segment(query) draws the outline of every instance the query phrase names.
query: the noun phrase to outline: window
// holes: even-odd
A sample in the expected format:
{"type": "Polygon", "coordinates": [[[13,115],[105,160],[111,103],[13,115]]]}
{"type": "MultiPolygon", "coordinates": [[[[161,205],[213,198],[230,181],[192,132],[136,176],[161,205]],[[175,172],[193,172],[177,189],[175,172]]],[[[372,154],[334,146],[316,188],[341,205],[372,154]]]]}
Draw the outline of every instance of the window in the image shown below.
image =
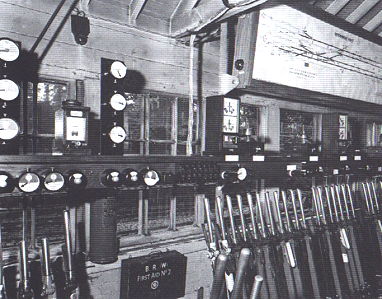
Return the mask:
{"type": "MultiPolygon", "coordinates": [[[[153,94],[127,94],[128,105],[124,112],[124,126],[127,133],[127,138],[125,143],[124,154],[168,155],[185,155],[188,131],[189,102],[187,98],[153,94]]],[[[195,101],[193,104],[193,153],[200,153],[199,138],[200,131],[199,110],[199,104],[195,101]]]]}
{"type": "Polygon", "coordinates": [[[62,102],[66,100],[68,96],[68,82],[50,81],[42,81],[36,84],[28,83],[27,100],[27,106],[26,108],[28,117],[27,122],[27,153],[31,153],[35,154],[42,153],[51,153],[53,144],[54,136],[55,112],[61,108],[62,102]]]}
{"type": "Polygon", "coordinates": [[[239,131],[240,129],[240,135],[248,135],[259,136],[260,134],[259,130],[260,122],[260,108],[256,106],[247,104],[241,104],[240,109],[240,126],[239,131]]]}
{"type": "Polygon", "coordinates": [[[288,153],[294,153],[292,152],[300,153],[305,151],[307,144],[311,144],[319,141],[320,137],[318,133],[319,131],[320,122],[318,120],[320,119],[319,114],[312,113],[292,110],[280,109],[280,151],[288,153]]]}
{"type": "Polygon", "coordinates": [[[373,122],[371,123],[367,123],[367,128],[366,126],[367,134],[367,140],[366,140],[368,148],[369,147],[382,146],[382,123],[373,122]]]}

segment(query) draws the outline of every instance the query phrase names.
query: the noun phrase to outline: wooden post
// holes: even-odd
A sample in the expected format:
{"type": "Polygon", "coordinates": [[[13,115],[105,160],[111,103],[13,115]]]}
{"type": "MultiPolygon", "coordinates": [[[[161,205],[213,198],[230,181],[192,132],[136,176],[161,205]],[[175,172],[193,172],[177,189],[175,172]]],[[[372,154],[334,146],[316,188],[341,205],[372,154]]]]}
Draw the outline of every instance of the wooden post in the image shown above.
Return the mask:
{"type": "Polygon", "coordinates": [[[169,230],[175,231],[177,230],[176,227],[176,196],[172,196],[170,199],[170,221],[169,230]]]}

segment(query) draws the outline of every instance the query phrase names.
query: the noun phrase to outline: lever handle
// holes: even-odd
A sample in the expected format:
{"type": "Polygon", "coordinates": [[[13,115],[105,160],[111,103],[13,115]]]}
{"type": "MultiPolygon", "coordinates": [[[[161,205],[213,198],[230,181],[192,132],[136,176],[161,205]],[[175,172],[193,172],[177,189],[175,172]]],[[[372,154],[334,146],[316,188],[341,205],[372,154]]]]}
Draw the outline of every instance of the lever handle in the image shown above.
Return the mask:
{"type": "Polygon", "coordinates": [[[260,297],[260,292],[263,281],[263,277],[260,275],[256,275],[254,279],[254,280],[250,297],[250,299],[259,299],[260,297]]]}
{"type": "Polygon", "coordinates": [[[214,273],[212,286],[211,288],[210,299],[220,299],[220,295],[222,290],[223,287],[224,289],[224,284],[225,278],[224,278],[226,266],[228,261],[228,256],[222,253],[217,257],[214,269],[214,273]]]}
{"type": "Polygon", "coordinates": [[[256,202],[258,210],[258,214],[260,219],[261,231],[263,238],[266,238],[267,236],[267,232],[266,230],[265,223],[262,210],[261,202],[259,193],[256,193],[256,202]]]}
{"type": "Polygon", "coordinates": [[[247,193],[247,199],[249,207],[251,220],[252,230],[254,238],[254,239],[258,239],[259,232],[258,231],[255,215],[255,211],[253,201],[252,195],[251,193],[247,193]]]}
{"type": "Polygon", "coordinates": [[[211,217],[210,208],[209,199],[206,197],[204,197],[204,204],[206,215],[207,220],[207,224],[209,236],[209,241],[210,245],[215,243],[214,240],[211,217]]]}
{"type": "Polygon", "coordinates": [[[236,271],[234,287],[231,296],[232,299],[235,298],[241,298],[241,297],[246,270],[248,268],[250,255],[251,255],[251,251],[247,248],[243,248],[242,250],[241,248],[240,256],[238,262],[236,271]]]}
{"type": "Polygon", "coordinates": [[[307,228],[305,215],[302,199],[302,193],[300,189],[297,189],[297,193],[300,209],[301,211],[301,215],[302,225],[305,230],[307,228]]]}
{"type": "Polygon", "coordinates": [[[265,195],[266,203],[266,207],[269,220],[270,226],[270,230],[272,235],[276,235],[274,221],[273,217],[272,208],[270,203],[270,199],[269,192],[266,192],[265,195]]]}
{"type": "Polygon", "coordinates": [[[288,232],[290,232],[292,231],[292,227],[290,218],[287,203],[287,193],[285,191],[281,191],[282,198],[284,209],[286,220],[286,227],[288,232]]]}
{"type": "Polygon", "coordinates": [[[289,189],[289,192],[291,196],[291,198],[293,209],[295,220],[295,226],[298,231],[300,228],[299,217],[298,215],[296,203],[294,191],[291,189],[289,189]]]}
{"type": "Polygon", "coordinates": [[[284,226],[281,214],[281,211],[279,201],[279,193],[276,191],[274,191],[274,196],[276,208],[277,214],[279,225],[279,232],[282,234],[284,234],[284,226]]]}
{"type": "Polygon", "coordinates": [[[241,227],[243,239],[246,243],[247,242],[247,238],[246,223],[244,215],[243,206],[242,196],[239,194],[236,195],[236,196],[238,204],[239,211],[241,224],[241,227]]]}

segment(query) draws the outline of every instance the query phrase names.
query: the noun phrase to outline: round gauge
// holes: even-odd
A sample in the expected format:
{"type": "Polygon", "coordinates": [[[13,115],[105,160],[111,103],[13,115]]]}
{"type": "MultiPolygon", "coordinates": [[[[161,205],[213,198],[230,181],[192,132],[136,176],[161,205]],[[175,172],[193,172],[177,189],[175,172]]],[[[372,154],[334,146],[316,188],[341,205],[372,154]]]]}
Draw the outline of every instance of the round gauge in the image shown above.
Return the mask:
{"type": "Polygon", "coordinates": [[[1,193],[12,192],[15,186],[13,177],[8,173],[3,171],[0,171],[0,191],[1,193]]]}
{"type": "Polygon", "coordinates": [[[7,79],[1,79],[0,82],[0,99],[6,101],[11,101],[17,98],[19,94],[19,87],[16,83],[11,80],[7,79]]]}
{"type": "Polygon", "coordinates": [[[125,77],[127,72],[127,68],[125,64],[123,62],[119,61],[115,61],[111,64],[110,68],[110,72],[115,78],[120,79],[125,77]]]}
{"type": "Polygon", "coordinates": [[[245,180],[246,176],[247,178],[247,172],[246,168],[242,168],[244,167],[240,168],[239,168],[237,172],[237,176],[238,180],[242,181],[245,180]]]}
{"type": "Polygon", "coordinates": [[[65,183],[65,179],[63,175],[61,173],[57,172],[50,172],[45,176],[44,183],[44,187],[49,191],[57,191],[61,190],[64,187],[65,183]]]}
{"type": "Polygon", "coordinates": [[[5,140],[10,140],[14,138],[19,134],[19,130],[20,130],[18,125],[13,119],[7,118],[0,118],[0,139],[5,140]]]}
{"type": "Polygon", "coordinates": [[[68,179],[68,188],[71,189],[83,189],[86,187],[87,183],[87,179],[85,175],[82,172],[74,170],[74,171],[69,172],[68,179]]]}
{"type": "Polygon", "coordinates": [[[39,177],[36,173],[30,172],[26,172],[19,177],[18,183],[18,187],[22,192],[29,193],[33,192],[39,189],[41,182],[39,177]]]}
{"type": "Polygon", "coordinates": [[[118,93],[116,93],[111,97],[110,102],[111,107],[116,111],[121,111],[125,109],[127,104],[126,98],[122,95],[118,93]]]}
{"type": "Polygon", "coordinates": [[[155,170],[145,170],[143,173],[143,181],[147,186],[151,187],[157,184],[159,181],[160,180],[159,175],[155,170]]]}
{"type": "Polygon", "coordinates": [[[16,60],[19,56],[20,55],[20,51],[19,47],[15,42],[11,40],[6,38],[2,38],[1,40],[0,38],[0,59],[4,61],[10,62],[16,60]]]}
{"type": "Polygon", "coordinates": [[[136,170],[132,169],[125,169],[122,173],[122,175],[124,180],[124,184],[125,184],[128,186],[136,185],[138,183],[139,177],[138,173],[136,170]]]}
{"type": "Polygon", "coordinates": [[[109,170],[105,170],[102,176],[101,180],[104,186],[105,185],[107,187],[116,187],[120,185],[121,185],[122,181],[121,179],[121,175],[119,171],[112,169],[107,169],[109,170]]]}
{"type": "Polygon", "coordinates": [[[125,140],[126,136],[126,132],[123,127],[118,126],[114,126],[110,131],[109,134],[110,138],[113,142],[117,144],[121,143],[125,140]]]}

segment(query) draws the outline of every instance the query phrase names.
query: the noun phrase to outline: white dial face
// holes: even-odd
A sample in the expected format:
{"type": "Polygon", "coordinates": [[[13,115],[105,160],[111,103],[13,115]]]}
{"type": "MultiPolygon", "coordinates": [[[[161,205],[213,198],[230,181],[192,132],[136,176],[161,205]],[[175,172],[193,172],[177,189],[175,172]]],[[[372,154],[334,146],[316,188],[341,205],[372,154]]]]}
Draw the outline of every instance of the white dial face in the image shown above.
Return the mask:
{"type": "Polygon", "coordinates": [[[125,140],[126,136],[126,132],[123,128],[119,126],[116,126],[112,128],[109,133],[110,138],[113,142],[118,144],[123,142],[125,140]]]}
{"type": "Polygon", "coordinates": [[[143,178],[144,182],[147,186],[152,186],[156,185],[159,181],[159,176],[157,172],[153,170],[148,170],[150,171],[147,171],[143,178]]]}
{"type": "Polygon", "coordinates": [[[113,109],[117,111],[120,111],[124,110],[127,104],[127,102],[124,96],[118,93],[117,93],[113,95],[110,100],[110,104],[113,109]]]}
{"type": "Polygon", "coordinates": [[[20,53],[20,50],[16,43],[8,39],[0,39],[0,59],[5,61],[10,62],[15,60],[19,57],[20,53]]]}
{"type": "Polygon", "coordinates": [[[1,118],[0,121],[0,139],[5,140],[10,140],[14,138],[18,135],[19,131],[19,127],[17,123],[12,119],[8,118],[1,118]]]}
{"type": "Polygon", "coordinates": [[[51,172],[45,177],[44,184],[45,188],[49,191],[57,191],[61,190],[64,186],[65,182],[65,180],[62,174],[57,172],[51,172]]]}
{"type": "Polygon", "coordinates": [[[7,79],[1,79],[0,82],[0,99],[6,101],[11,101],[17,98],[19,94],[19,87],[16,83],[11,80],[7,79]]]}
{"type": "Polygon", "coordinates": [[[110,72],[115,78],[120,79],[125,77],[126,76],[127,68],[125,64],[123,62],[119,61],[115,61],[111,64],[110,71],[110,72]]]}
{"type": "Polygon", "coordinates": [[[246,168],[239,168],[237,172],[238,178],[241,182],[242,181],[247,177],[247,172],[246,168]]]}
{"type": "Polygon", "coordinates": [[[21,191],[28,193],[36,191],[39,187],[41,182],[40,183],[40,179],[37,174],[33,173],[26,173],[19,177],[18,186],[21,191]]]}

